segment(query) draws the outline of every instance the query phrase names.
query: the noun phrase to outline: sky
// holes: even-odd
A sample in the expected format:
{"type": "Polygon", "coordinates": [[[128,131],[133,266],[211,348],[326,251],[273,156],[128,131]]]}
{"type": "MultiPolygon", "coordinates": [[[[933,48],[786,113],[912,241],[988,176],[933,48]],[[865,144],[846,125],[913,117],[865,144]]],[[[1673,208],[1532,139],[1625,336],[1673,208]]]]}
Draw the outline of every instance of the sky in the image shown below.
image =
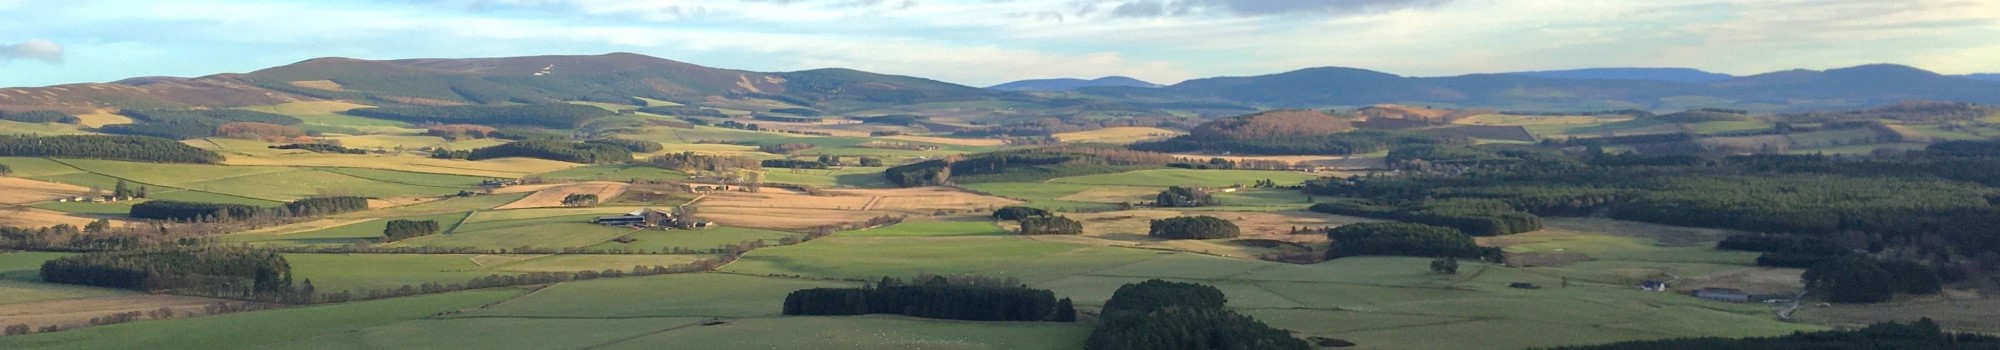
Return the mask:
{"type": "Polygon", "coordinates": [[[714,67],[773,72],[835,67],[923,77],[981,87],[1019,79],[1124,75],[1164,84],[1201,77],[1261,75],[1322,66],[1356,67],[1410,76],[1443,76],[1476,73],[1597,67],[1687,67],[1740,75],[1790,69],[1826,69],[1874,63],[1904,64],[1950,74],[2000,71],[2000,0],[923,0],[282,0],[248,1],[184,0],[0,0],[0,86],[39,86],[151,76],[191,76],[248,71],[327,56],[373,59],[481,57],[632,52],[714,67]]]}

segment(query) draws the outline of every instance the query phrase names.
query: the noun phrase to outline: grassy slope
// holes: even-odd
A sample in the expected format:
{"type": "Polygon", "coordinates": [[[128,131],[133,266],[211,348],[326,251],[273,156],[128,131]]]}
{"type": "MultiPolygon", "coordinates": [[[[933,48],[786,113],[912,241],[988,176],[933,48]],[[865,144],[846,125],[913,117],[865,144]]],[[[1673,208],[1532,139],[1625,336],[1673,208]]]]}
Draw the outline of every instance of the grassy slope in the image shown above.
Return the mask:
{"type": "Polygon", "coordinates": [[[141,322],[89,328],[80,330],[22,336],[0,337],[0,348],[19,349],[269,349],[294,340],[417,319],[441,312],[463,309],[507,299],[525,292],[516,288],[475,291],[321,306],[245,313],[167,321],[141,322]]]}

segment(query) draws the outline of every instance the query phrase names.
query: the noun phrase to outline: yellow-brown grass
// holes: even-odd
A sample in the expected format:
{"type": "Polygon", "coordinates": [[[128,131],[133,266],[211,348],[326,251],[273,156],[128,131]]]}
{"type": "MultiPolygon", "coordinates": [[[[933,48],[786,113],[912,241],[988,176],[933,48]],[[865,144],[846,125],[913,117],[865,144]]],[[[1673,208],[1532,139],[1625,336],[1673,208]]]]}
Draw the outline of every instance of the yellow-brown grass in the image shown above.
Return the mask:
{"type": "Polygon", "coordinates": [[[600,201],[608,201],[622,193],[628,188],[629,184],[610,182],[589,182],[553,187],[537,191],[517,201],[494,208],[497,209],[514,209],[564,207],[562,200],[571,195],[580,194],[596,194],[600,201]]]}
{"type": "MultiPolygon", "coordinates": [[[[86,225],[98,218],[77,215],[41,209],[25,207],[13,207],[9,208],[0,208],[0,226],[19,227],[46,227],[63,224],[79,227],[86,225]]],[[[124,221],[114,220],[114,226],[120,225],[124,221]]]]}
{"type": "Polygon", "coordinates": [[[448,174],[473,176],[514,178],[576,167],[581,164],[530,158],[506,158],[475,161],[435,159],[410,152],[404,155],[371,154],[365,155],[323,154],[290,154],[282,156],[250,156],[228,155],[223,163],[229,165],[298,166],[368,168],[425,173],[448,174]]]}
{"type": "Polygon", "coordinates": [[[1127,144],[1150,139],[1173,136],[1183,134],[1179,131],[1150,127],[1115,127],[1096,130],[1055,134],[1056,139],[1062,142],[1089,142],[1127,144]]]}
{"type": "Polygon", "coordinates": [[[835,225],[858,222],[881,216],[899,216],[908,214],[898,212],[825,209],[727,207],[708,207],[704,206],[699,209],[699,217],[726,226],[791,231],[800,231],[820,226],[835,225]]]}
{"type": "Polygon", "coordinates": [[[89,188],[74,185],[33,180],[21,178],[0,176],[0,205],[19,205],[37,203],[86,195],[90,193],[89,188]]]}
{"type": "Polygon", "coordinates": [[[2000,310],[2000,298],[1984,297],[1975,292],[1947,290],[1943,295],[1927,297],[1910,297],[1881,304],[1834,304],[1829,307],[1809,307],[1800,309],[1794,316],[1799,319],[1808,322],[1859,327],[1882,322],[1909,322],[1927,318],[1938,323],[1946,329],[1987,333],[2000,333],[2000,318],[1994,317],[1993,310],[2000,310]]]}
{"type": "Polygon", "coordinates": [[[939,144],[983,147],[1002,146],[1006,144],[1005,141],[996,139],[974,139],[920,136],[906,135],[900,135],[896,136],[888,136],[879,138],[939,144]]]}
{"type": "Polygon", "coordinates": [[[343,86],[331,80],[311,80],[309,81],[292,81],[287,83],[290,85],[300,87],[332,91],[344,91],[343,86]]]}
{"type": "Polygon", "coordinates": [[[114,124],[129,124],[134,122],[134,120],[125,116],[116,114],[110,111],[100,109],[91,113],[77,114],[76,117],[80,120],[79,124],[95,128],[114,124]]]}

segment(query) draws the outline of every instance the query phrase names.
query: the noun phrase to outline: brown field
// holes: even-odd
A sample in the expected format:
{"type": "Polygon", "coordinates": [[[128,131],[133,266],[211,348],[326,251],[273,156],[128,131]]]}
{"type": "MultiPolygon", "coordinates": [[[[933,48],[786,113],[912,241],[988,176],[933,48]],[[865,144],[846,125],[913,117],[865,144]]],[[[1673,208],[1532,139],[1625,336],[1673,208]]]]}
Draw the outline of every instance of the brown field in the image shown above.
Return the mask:
{"type": "Polygon", "coordinates": [[[70,198],[89,194],[89,188],[74,185],[0,176],[0,205],[20,205],[52,201],[63,198],[70,198]]]}
{"type": "Polygon", "coordinates": [[[1127,144],[1154,138],[1169,137],[1176,135],[1184,134],[1184,132],[1166,129],[1150,127],[1115,127],[1096,130],[1056,134],[1055,137],[1062,142],[1094,142],[1127,144]]]}
{"type": "Polygon", "coordinates": [[[1863,305],[1835,304],[1829,307],[1806,306],[1798,310],[1793,316],[1799,320],[1809,322],[1858,327],[1886,321],[1909,322],[1928,317],[1947,329],[1988,333],[2000,333],[2000,317],[1995,317],[1994,310],[2000,310],[2000,299],[1979,296],[1975,293],[1951,291],[1947,290],[1946,296],[1934,296],[1893,301],[1888,303],[1863,305]]]}
{"type": "Polygon", "coordinates": [[[724,207],[710,207],[704,206],[699,209],[699,217],[725,226],[790,231],[803,231],[817,226],[834,225],[863,221],[880,216],[899,216],[908,214],[899,212],[821,209],[777,208],[724,207]]]}
{"type": "Polygon", "coordinates": [[[562,200],[566,197],[573,194],[596,194],[601,202],[607,202],[618,195],[623,193],[629,186],[629,184],[610,182],[586,182],[588,183],[571,184],[547,188],[535,192],[517,201],[494,208],[498,209],[513,209],[563,207],[562,200]]]}
{"type": "MultiPolygon", "coordinates": [[[[100,218],[82,216],[42,209],[23,207],[13,207],[11,208],[0,208],[0,226],[23,227],[45,227],[63,224],[81,227],[100,218]]],[[[122,223],[122,220],[113,220],[114,223],[122,223]]]]}
{"type": "Polygon", "coordinates": [[[309,81],[292,81],[287,83],[290,85],[300,87],[324,90],[333,91],[344,91],[343,86],[331,80],[313,80],[309,81]]]}
{"type": "MultiPolygon", "coordinates": [[[[91,318],[132,311],[147,312],[167,308],[174,309],[177,316],[183,317],[203,314],[205,307],[221,302],[237,305],[249,305],[250,303],[230,300],[171,295],[133,295],[122,296],[42,301],[18,304],[0,305],[0,324],[10,325],[25,324],[38,328],[49,325],[61,325],[65,327],[88,326],[91,318]]],[[[149,319],[143,315],[140,319],[149,319]]]]}
{"type": "Polygon", "coordinates": [[[1672,286],[1673,289],[1688,291],[1711,287],[1740,289],[1751,293],[1766,294],[1786,294],[1795,293],[1804,288],[1801,276],[1805,270],[1788,268],[1745,267],[1741,269],[1725,271],[1695,276],[1684,276],[1672,286]]]}
{"type": "Polygon", "coordinates": [[[374,220],[370,218],[343,218],[341,219],[323,219],[285,225],[266,227],[232,234],[236,235],[278,235],[321,230],[374,220]]]}
{"type": "Polygon", "coordinates": [[[1058,200],[1077,202],[1112,203],[1135,202],[1141,202],[1156,199],[1156,195],[1160,193],[1159,188],[1145,187],[1131,187],[1106,186],[1088,189],[1077,193],[1057,198],[1058,200]]]}
{"type": "Polygon", "coordinates": [[[1004,146],[1006,141],[995,139],[974,139],[958,138],[901,135],[895,136],[879,137],[885,139],[890,139],[938,144],[987,147],[996,146],[1004,146]]]}

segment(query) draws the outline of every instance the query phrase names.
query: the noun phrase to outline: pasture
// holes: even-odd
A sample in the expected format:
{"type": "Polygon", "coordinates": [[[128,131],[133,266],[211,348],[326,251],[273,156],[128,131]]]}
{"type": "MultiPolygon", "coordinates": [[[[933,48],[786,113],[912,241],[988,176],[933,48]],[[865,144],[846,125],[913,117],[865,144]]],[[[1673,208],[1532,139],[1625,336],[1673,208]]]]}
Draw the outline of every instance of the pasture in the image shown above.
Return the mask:
{"type": "Polygon", "coordinates": [[[485,290],[254,312],[162,321],[142,322],[87,328],[79,330],[23,336],[0,337],[0,348],[19,349],[161,349],[170,348],[235,349],[264,349],[279,347],[296,340],[419,319],[442,312],[472,308],[504,300],[527,292],[519,289],[492,289],[485,290]]]}
{"type": "Polygon", "coordinates": [[[838,233],[844,236],[873,237],[905,237],[909,236],[928,237],[955,236],[986,236],[1007,235],[1011,233],[983,216],[972,218],[960,218],[948,220],[928,220],[912,219],[893,225],[862,230],[848,231],[838,233]]]}
{"type": "Polygon", "coordinates": [[[1318,174],[1287,171],[1237,170],[1153,169],[1120,173],[1067,177],[1049,180],[1046,182],[1093,185],[1150,186],[1217,187],[1250,186],[1261,180],[1271,180],[1280,185],[1294,185],[1323,176],[1318,174]]]}
{"type": "Polygon", "coordinates": [[[628,243],[609,241],[586,247],[594,249],[610,249],[659,253],[677,248],[697,250],[704,250],[751,241],[762,240],[774,245],[781,239],[797,235],[789,232],[744,228],[723,226],[697,230],[638,230],[623,236],[634,240],[628,243]]]}

